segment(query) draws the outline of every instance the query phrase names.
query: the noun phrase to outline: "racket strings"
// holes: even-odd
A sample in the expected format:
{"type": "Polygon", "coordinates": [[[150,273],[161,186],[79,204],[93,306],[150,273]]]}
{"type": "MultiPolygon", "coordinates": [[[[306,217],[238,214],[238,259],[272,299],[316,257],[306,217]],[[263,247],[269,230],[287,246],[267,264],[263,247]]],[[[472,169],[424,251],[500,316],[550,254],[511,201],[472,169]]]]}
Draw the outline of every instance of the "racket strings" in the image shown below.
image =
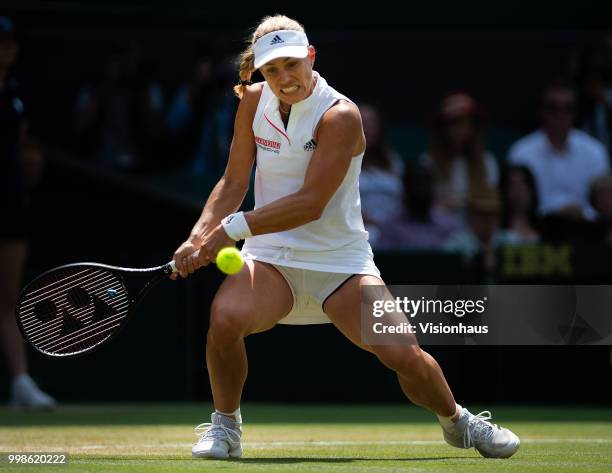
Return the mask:
{"type": "Polygon", "coordinates": [[[113,333],[113,330],[121,325],[120,322],[109,327],[103,332],[95,331],[92,336],[84,337],[83,335],[88,335],[91,331],[87,333],[83,334],[75,339],[68,339],[63,341],[60,348],[54,347],[41,347],[43,350],[55,353],[73,353],[90,348],[102,342],[113,333]],[[70,342],[66,346],[65,342],[70,342]]]}
{"type": "MultiPolygon", "coordinates": [[[[108,290],[109,283],[116,281],[110,274],[96,279],[91,278],[84,281],[81,279],[78,283],[66,287],[65,294],[74,289],[80,289],[87,290],[90,294],[95,291],[98,292],[108,290]]],[[[40,320],[36,315],[36,307],[31,304],[23,305],[19,307],[22,314],[22,325],[27,328],[35,324],[40,324],[40,320]]],[[[58,304],[51,300],[48,293],[45,298],[41,298],[37,303],[42,305],[46,300],[50,301],[52,305],[53,311],[61,312],[64,309],[68,308],[72,309],[72,313],[78,314],[78,308],[76,313],[75,308],[67,299],[67,297],[57,296],[58,292],[50,292],[56,295],[53,299],[61,299],[61,302],[58,304]]],[[[49,327],[53,326],[50,323],[49,327]]]]}
{"type": "MultiPolygon", "coordinates": [[[[115,315],[96,322],[90,323],[83,325],[83,315],[88,316],[90,311],[82,311],[78,314],[68,313],[65,317],[63,312],[58,318],[61,320],[52,327],[43,327],[36,331],[28,332],[30,339],[34,344],[41,345],[41,339],[47,345],[59,339],[68,335],[79,335],[79,332],[89,328],[102,328],[104,324],[124,317],[124,313],[120,312],[115,315]],[[64,330],[64,325],[73,321],[71,320],[77,320],[73,329],[68,328],[64,330]],[[57,336],[50,338],[50,334],[57,332],[57,336]],[[82,328],[77,328],[79,324],[82,328]],[[78,318],[80,314],[82,317],[78,318]]],[[[127,310],[129,303],[127,302],[118,308],[119,311],[127,310]]]]}
{"type": "MultiPolygon", "coordinates": [[[[59,295],[63,296],[70,293],[74,290],[84,289],[89,284],[93,281],[98,282],[116,282],[116,278],[112,274],[104,273],[99,273],[98,275],[92,276],[82,276],[61,286],[60,288],[39,293],[36,297],[32,297],[28,294],[26,299],[20,304],[19,311],[26,312],[30,310],[36,311],[37,310],[36,306],[47,301],[56,301],[60,299],[59,295]]],[[[61,300],[64,305],[67,301],[66,296],[61,300]]],[[[68,297],[72,299],[72,295],[68,297]]]]}
{"type": "Polygon", "coordinates": [[[116,278],[111,274],[96,271],[84,277],[81,274],[79,278],[67,277],[62,278],[63,282],[68,281],[58,289],[54,288],[38,294],[39,295],[31,300],[29,292],[23,299],[19,308],[24,328],[27,327],[44,317],[55,318],[58,312],[65,308],[69,307],[74,312],[77,308],[69,295],[73,291],[83,290],[89,298],[91,293],[106,288],[112,288],[113,284],[116,283],[116,278]],[[41,313],[46,307],[52,314],[41,313]],[[30,303],[33,299],[36,303],[30,303]]]}
{"type": "Polygon", "coordinates": [[[109,271],[101,270],[97,268],[69,268],[50,274],[36,285],[21,301],[19,312],[25,334],[32,343],[43,351],[60,354],[72,353],[89,348],[103,341],[111,335],[116,327],[120,325],[120,320],[126,316],[129,303],[123,284],[117,276],[109,271]],[[36,316],[36,307],[49,301],[42,309],[50,311],[39,315],[43,320],[36,316]],[[91,322],[99,312],[103,312],[97,321],[91,322]]]}
{"type": "MultiPolygon", "coordinates": [[[[58,304],[52,303],[52,309],[55,314],[52,319],[46,322],[37,317],[35,313],[36,308],[26,312],[22,310],[22,326],[30,333],[34,336],[42,329],[51,330],[61,325],[62,321],[60,315],[67,311],[73,316],[77,318],[81,318],[85,314],[91,311],[87,304],[77,310],[64,296],[62,303],[58,304]]],[[[78,286],[99,298],[108,290],[108,282],[113,280],[109,278],[104,278],[103,280],[95,281],[90,284],[86,284],[78,286]]],[[[112,305],[115,307],[123,301],[118,300],[112,305]]]]}
{"type": "Polygon", "coordinates": [[[43,351],[54,353],[72,353],[76,351],[72,347],[79,347],[78,351],[90,348],[94,345],[106,339],[113,333],[114,329],[121,325],[122,320],[125,316],[125,311],[112,318],[102,321],[85,325],[80,324],[73,321],[67,320],[63,320],[63,327],[70,326],[71,322],[75,324],[74,328],[61,332],[50,338],[42,337],[43,342],[36,345],[43,351]]]}
{"type": "MultiPolygon", "coordinates": [[[[65,285],[63,286],[58,284],[70,281],[68,284],[73,284],[83,279],[91,279],[91,270],[84,270],[76,273],[51,274],[46,278],[40,282],[41,287],[39,289],[35,289],[28,291],[27,298],[22,304],[22,307],[25,308],[49,297],[49,294],[57,293],[63,290],[65,285]]],[[[108,272],[104,272],[105,274],[109,274],[108,272]]]]}
{"type": "Polygon", "coordinates": [[[65,343],[73,344],[76,340],[77,342],[89,339],[88,335],[92,333],[95,335],[109,335],[115,327],[120,324],[120,320],[124,318],[124,314],[119,315],[104,321],[86,325],[78,330],[74,330],[68,333],[64,334],[61,333],[53,338],[37,344],[40,348],[46,351],[60,351],[70,346],[65,343]],[[119,321],[116,325],[111,325],[118,321],[119,321]]]}
{"type": "Polygon", "coordinates": [[[93,346],[109,337],[113,333],[114,329],[120,326],[122,321],[126,316],[128,304],[125,304],[125,311],[115,316],[102,321],[88,324],[81,328],[70,332],[66,334],[61,334],[40,345],[40,348],[45,351],[59,353],[72,353],[76,350],[70,349],[73,347],[79,347],[79,351],[93,346]]]}

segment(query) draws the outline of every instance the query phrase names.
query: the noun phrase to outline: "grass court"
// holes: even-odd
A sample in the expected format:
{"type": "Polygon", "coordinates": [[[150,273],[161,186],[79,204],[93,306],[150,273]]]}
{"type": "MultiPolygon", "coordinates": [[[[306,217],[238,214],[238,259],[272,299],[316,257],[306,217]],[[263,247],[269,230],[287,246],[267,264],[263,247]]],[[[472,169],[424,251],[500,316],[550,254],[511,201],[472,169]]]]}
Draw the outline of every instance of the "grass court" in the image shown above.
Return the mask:
{"type": "MultiPolygon", "coordinates": [[[[298,405],[244,404],[243,459],[227,461],[191,459],[191,446],[197,438],[192,431],[196,424],[209,421],[210,404],[94,404],[89,405],[62,405],[57,411],[48,413],[16,412],[4,408],[0,409],[0,452],[4,452],[0,472],[118,472],[125,473],[224,472],[334,472],[338,473],[445,472],[504,472],[609,473],[612,469],[612,409],[483,406],[493,412],[493,422],[509,427],[522,438],[520,451],[509,460],[483,459],[473,450],[456,449],[444,444],[438,423],[424,410],[404,405],[298,405]],[[8,465],[5,452],[43,452],[67,452],[71,458],[68,466],[8,465]]],[[[467,406],[473,414],[481,411],[480,406],[467,406]]]]}

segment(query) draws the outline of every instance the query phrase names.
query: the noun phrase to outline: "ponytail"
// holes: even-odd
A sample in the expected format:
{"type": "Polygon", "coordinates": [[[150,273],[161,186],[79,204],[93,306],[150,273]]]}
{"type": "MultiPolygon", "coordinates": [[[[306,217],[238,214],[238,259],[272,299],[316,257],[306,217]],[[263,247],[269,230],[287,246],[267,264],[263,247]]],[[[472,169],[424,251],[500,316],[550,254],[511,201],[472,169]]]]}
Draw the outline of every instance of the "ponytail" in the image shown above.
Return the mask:
{"type": "Polygon", "coordinates": [[[254,65],[254,49],[252,43],[240,54],[239,73],[240,83],[235,86],[233,90],[237,96],[241,99],[248,85],[252,84],[251,79],[252,75],[255,70],[254,65]]]}

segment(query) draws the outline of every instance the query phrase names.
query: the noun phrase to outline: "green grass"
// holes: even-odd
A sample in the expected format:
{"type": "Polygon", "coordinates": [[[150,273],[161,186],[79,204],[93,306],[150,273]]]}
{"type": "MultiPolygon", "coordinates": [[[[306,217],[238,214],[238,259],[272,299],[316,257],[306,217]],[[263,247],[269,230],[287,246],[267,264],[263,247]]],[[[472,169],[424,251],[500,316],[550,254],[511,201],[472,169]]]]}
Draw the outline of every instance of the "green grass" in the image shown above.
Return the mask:
{"type": "MultiPolygon", "coordinates": [[[[521,449],[513,458],[506,460],[483,459],[473,450],[453,449],[442,442],[440,430],[433,418],[423,410],[403,405],[349,405],[345,406],[297,405],[244,405],[242,409],[245,418],[244,455],[241,460],[217,461],[191,459],[190,449],[195,437],[192,429],[196,423],[207,421],[210,405],[161,404],[157,405],[101,405],[63,406],[53,413],[17,412],[0,409],[0,452],[60,451],[70,453],[70,466],[64,467],[0,465],[1,472],[164,472],[305,472],[314,471],[347,473],[435,472],[607,472],[612,471],[612,409],[578,408],[521,408],[499,407],[492,409],[495,421],[514,430],[522,439],[521,449]]],[[[470,406],[472,411],[478,411],[478,406],[470,406]]]]}

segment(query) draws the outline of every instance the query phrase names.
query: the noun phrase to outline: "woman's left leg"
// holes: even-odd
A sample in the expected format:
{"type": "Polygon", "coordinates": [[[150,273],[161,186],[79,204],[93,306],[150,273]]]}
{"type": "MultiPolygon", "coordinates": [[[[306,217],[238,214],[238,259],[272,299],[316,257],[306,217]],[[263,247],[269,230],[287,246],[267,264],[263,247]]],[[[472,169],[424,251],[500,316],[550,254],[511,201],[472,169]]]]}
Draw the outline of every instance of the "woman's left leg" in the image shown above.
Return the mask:
{"type": "MultiPolygon", "coordinates": [[[[406,334],[395,340],[396,344],[384,345],[363,344],[361,330],[361,287],[365,285],[385,286],[381,280],[373,276],[355,275],[324,302],[324,311],[340,331],[358,346],[373,353],[388,367],[396,372],[403,391],[412,402],[426,408],[436,414],[440,421],[445,441],[454,447],[463,448],[475,447],[484,457],[507,458],[515,454],[520,445],[520,439],[512,432],[507,429],[488,422],[492,415],[488,410],[475,415],[457,405],[440,367],[433,357],[421,350],[414,335],[406,334]]],[[[396,323],[405,320],[403,313],[393,314],[391,322],[396,323]]],[[[392,295],[385,289],[383,298],[392,300],[392,295]]]]}
{"type": "MultiPolygon", "coordinates": [[[[345,284],[326,300],[323,309],[333,323],[346,337],[358,346],[375,354],[384,365],[396,372],[401,387],[405,395],[415,404],[426,408],[439,416],[448,417],[454,416],[456,412],[456,404],[451,391],[439,365],[434,358],[419,347],[414,335],[406,334],[405,337],[413,337],[395,345],[369,345],[362,342],[361,325],[361,285],[384,285],[383,281],[373,276],[363,275],[355,275],[345,284]]],[[[389,299],[392,296],[387,292],[389,299]]]]}

